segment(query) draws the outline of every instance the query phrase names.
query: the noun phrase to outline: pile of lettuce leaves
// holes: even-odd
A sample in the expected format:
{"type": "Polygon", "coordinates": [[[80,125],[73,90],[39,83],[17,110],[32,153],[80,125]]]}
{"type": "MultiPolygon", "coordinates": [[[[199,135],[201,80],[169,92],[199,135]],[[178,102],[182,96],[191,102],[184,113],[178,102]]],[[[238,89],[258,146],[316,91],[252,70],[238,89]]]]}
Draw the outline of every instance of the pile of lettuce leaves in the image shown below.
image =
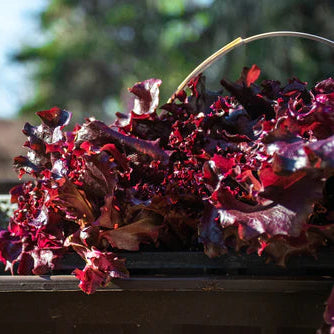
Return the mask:
{"type": "Polygon", "coordinates": [[[243,69],[240,79],[234,83],[223,79],[221,93],[206,91],[204,76],[195,77],[189,82],[187,92],[183,90],[172,97],[171,101],[158,109],[161,80],[151,79],[135,84],[129,91],[133,97],[133,107],[128,113],[117,113],[117,118],[111,126],[89,117],[83,125],[76,125],[72,131],[63,130],[70,121],[71,113],[56,107],[37,113],[42,122],[38,127],[27,123],[22,132],[29,138],[24,145],[27,149],[27,156],[15,157],[14,164],[20,178],[27,173],[31,179],[11,189],[11,200],[19,206],[11,218],[7,229],[0,231],[0,259],[12,273],[41,275],[49,273],[60,265],[65,254],[75,251],[86,261],[85,267],[74,271],[81,289],[88,294],[105,285],[113,278],[129,277],[124,260],[120,255],[122,250],[137,251],[148,245],[164,250],[203,250],[210,257],[217,257],[231,250],[255,252],[283,265],[289,256],[299,254],[315,255],[318,248],[334,241],[334,80],[329,78],[308,89],[307,84],[293,77],[284,87],[278,81],[266,80],[259,84],[255,84],[260,74],[260,69],[255,65],[243,69]]]}

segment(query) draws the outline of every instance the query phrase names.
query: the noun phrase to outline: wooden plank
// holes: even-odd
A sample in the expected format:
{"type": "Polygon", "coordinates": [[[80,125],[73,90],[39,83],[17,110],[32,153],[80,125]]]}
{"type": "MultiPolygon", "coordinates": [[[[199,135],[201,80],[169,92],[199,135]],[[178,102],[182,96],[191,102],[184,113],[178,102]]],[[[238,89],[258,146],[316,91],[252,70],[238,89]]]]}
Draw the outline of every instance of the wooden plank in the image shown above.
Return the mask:
{"type": "MultiPolygon", "coordinates": [[[[251,278],[229,277],[218,277],[207,276],[205,277],[133,277],[129,279],[114,280],[105,288],[98,289],[101,291],[175,291],[220,292],[237,292],[248,293],[252,292],[261,293],[295,293],[314,292],[316,293],[325,291],[329,293],[334,283],[334,279],[325,278],[321,279],[317,278],[309,279],[311,278],[251,278]]],[[[0,292],[33,291],[39,292],[62,291],[79,291],[78,284],[78,280],[72,276],[59,276],[0,276],[0,292]]]]}
{"type": "Polygon", "coordinates": [[[234,329],[258,328],[265,329],[267,333],[283,333],[277,329],[296,329],[295,333],[314,333],[321,323],[327,291],[290,293],[236,292],[212,291],[109,291],[105,290],[89,296],[73,291],[62,292],[56,291],[47,293],[33,292],[9,292],[0,294],[0,317],[1,327],[4,332],[17,333],[30,326],[36,330],[38,323],[41,329],[38,333],[45,333],[43,326],[48,323],[48,330],[54,328],[53,333],[92,333],[95,327],[97,333],[113,332],[115,328],[117,333],[126,333],[121,331],[125,327],[135,330],[129,333],[156,333],[185,334],[184,329],[192,329],[197,326],[202,329],[202,333],[215,333],[215,328],[228,333],[235,333],[234,329]]]}
{"type": "MultiPolygon", "coordinates": [[[[289,276],[334,276],[334,264],[333,257],[334,253],[332,249],[324,249],[318,253],[317,259],[310,256],[297,256],[290,259],[285,267],[279,266],[274,263],[266,263],[266,257],[260,257],[256,254],[233,253],[232,252],[217,258],[211,259],[206,256],[203,252],[123,252],[119,253],[120,257],[126,258],[126,265],[132,275],[162,274],[175,275],[196,275],[217,274],[222,275],[226,274],[231,275],[289,276]]],[[[83,268],[85,263],[76,253],[66,255],[58,269],[54,274],[69,274],[76,268],[83,268]]]]}
{"type": "Polygon", "coordinates": [[[250,254],[230,252],[217,258],[210,258],[202,252],[143,252],[121,253],[127,260],[127,266],[131,269],[152,269],[156,268],[167,269],[176,269],[180,268],[195,269],[201,268],[210,269],[226,268],[229,269],[256,269],[262,269],[274,270],[281,273],[297,270],[302,270],[306,269],[311,270],[327,269],[334,270],[334,263],[333,258],[334,252],[332,248],[320,250],[316,258],[309,256],[296,256],[291,258],[287,263],[286,268],[281,267],[272,262],[268,264],[265,256],[261,257],[256,254],[250,254]]]}

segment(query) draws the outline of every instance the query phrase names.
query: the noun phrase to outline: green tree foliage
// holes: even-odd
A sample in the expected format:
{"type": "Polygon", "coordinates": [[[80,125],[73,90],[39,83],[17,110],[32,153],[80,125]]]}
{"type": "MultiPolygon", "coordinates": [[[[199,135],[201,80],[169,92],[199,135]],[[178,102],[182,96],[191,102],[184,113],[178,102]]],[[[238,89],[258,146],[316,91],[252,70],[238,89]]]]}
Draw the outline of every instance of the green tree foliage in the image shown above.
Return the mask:
{"type": "MultiPolygon", "coordinates": [[[[46,42],[40,47],[25,46],[15,58],[21,62],[34,63],[36,69],[33,77],[36,89],[35,96],[22,107],[21,114],[27,115],[38,110],[45,109],[55,105],[75,111],[74,120],[78,121],[85,117],[93,116],[107,120],[112,118],[114,112],[119,111],[127,104],[127,88],[136,82],[152,77],[157,77],[163,80],[161,96],[162,102],[166,101],[186,75],[203,60],[219,48],[239,36],[246,37],[263,32],[275,30],[293,30],[314,33],[329,38],[333,38],[334,25],[332,1],[284,0],[279,1],[257,0],[121,0],[51,0],[48,6],[41,16],[41,25],[46,34],[46,42]]],[[[272,78],[284,80],[293,75],[311,83],[330,75],[333,71],[333,52],[328,46],[324,46],[312,41],[306,41],[293,38],[280,38],[276,39],[260,41],[236,50],[213,66],[207,72],[209,85],[223,76],[234,80],[243,66],[257,63],[263,70],[262,78],[272,78]]]]}

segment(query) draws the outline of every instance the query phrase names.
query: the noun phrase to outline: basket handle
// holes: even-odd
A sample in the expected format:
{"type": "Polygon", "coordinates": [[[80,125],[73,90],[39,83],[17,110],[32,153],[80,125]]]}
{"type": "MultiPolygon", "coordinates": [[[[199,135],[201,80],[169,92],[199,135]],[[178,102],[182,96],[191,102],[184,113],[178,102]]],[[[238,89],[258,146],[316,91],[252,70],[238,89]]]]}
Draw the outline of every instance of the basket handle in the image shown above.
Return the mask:
{"type": "Polygon", "coordinates": [[[323,43],[332,47],[334,47],[334,41],[315,35],[307,33],[302,32],[288,31],[272,31],[274,32],[269,32],[255,35],[244,39],[239,37],[227,44],[207,58],[190,73],[182,82],[178,87],[174,93],[170,99],[169,97],[168,103],[172,102],[177,94],[186,87],[190,79],[198,75],[208,68],[212,64],[223,56],[239,46],[247,44],[256,40],[273,37],[286,36],[298,37],[317,41],[323,43]]]}

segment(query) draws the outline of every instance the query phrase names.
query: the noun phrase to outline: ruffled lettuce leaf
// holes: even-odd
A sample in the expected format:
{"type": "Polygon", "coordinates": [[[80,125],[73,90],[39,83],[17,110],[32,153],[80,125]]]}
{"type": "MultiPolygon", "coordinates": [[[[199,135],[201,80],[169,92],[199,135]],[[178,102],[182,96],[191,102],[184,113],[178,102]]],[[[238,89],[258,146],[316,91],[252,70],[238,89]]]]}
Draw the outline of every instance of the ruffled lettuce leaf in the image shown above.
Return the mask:
{"type": "Polygon", "coordinates": [[[134,98],[133,106],[124,113],[117,113],[115,123],[108,125],[91,117],[68,133],[63,129],[69,124],[71,113],[57,107],[37,113],[42,122],[39,126],[25,125],[27,155],[15,158],[14,165],[20,177],[27,173],[33,180],[11,189],[12,201],[18,205],[11,219],[7,230],[0,232],[0,259],[8,270],[22,274],[44,274],[56,269],[61,263],[63,255],[75,251],[87,263],[84,269],[77,269],[73,272],[80,281],[80,288],[88,294],[107,284],[114,278],[128,277],[128,272],[118,254],[120,250],[133,251],[155,247],[172,250],[203,249],[208,256],[213,257],[226,253],[232,248],[238,251],[255,252],[284,266],[290,256],[301,254],[315,255],[318,248],[334,240],[334,165],[334,88],[333,79],[324,80],[309,91],[307,84],[293,77],[284,87],[276,80],[267,80],[257,85],[261,70],[254,65],[243,70],[239,80],[232,82],[224,79],[220,82],[230,95],[206,91],[204,75],[193,78],[189,83],[190,94],[185,90],[179,93],[158,112],[160,79],[151,79],[136,84],[129,90],[134,98]]]}

